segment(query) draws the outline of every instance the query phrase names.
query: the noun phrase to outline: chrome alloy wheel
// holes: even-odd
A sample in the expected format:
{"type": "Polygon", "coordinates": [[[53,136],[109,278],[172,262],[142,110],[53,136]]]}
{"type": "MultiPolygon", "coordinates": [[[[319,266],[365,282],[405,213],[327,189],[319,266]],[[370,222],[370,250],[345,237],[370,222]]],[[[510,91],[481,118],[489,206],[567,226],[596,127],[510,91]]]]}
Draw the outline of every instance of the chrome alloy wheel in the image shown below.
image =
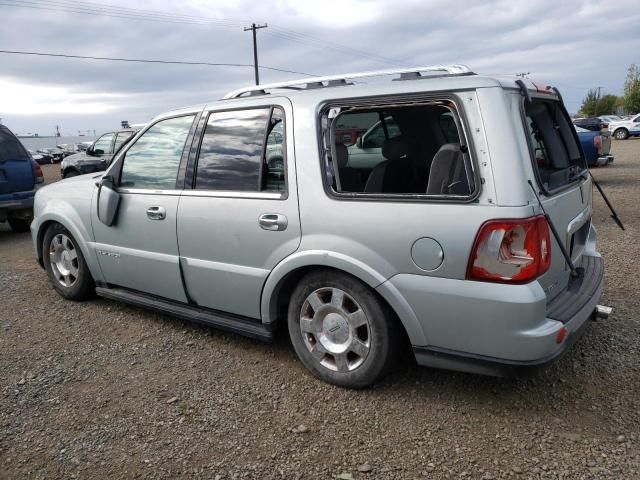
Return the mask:
{"type": "Polygon", "coordinates": [[[49,249],[49,255],[51,268],[55,277],[59,283],[65,287],[71,287],[77,280],[79,273],[78,255],[75,246],[69,237],[64,234],[57,234],[52,238],[49,249]]]}
{"type": "Polygon", "coordinates": [[[368,319],[364,311],[353,298],[341,289],[328,287],[315,290],[305,300],[300,311],[300,327],[305,345],[315,360],[328,369],[340,372],[347,372],[358,368],[365,360],[370,350],[371,344],[371,331],[368,319]]]}

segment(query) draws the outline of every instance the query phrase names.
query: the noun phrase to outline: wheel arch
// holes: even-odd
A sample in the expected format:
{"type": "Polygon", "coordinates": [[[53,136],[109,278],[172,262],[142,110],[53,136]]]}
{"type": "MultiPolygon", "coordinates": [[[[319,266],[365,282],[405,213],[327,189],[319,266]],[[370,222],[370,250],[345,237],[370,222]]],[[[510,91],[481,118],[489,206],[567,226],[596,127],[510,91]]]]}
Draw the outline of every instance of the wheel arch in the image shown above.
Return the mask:
{"type": "Polygon", "coordinates": [[[100,269],[93,249],[89,248],[88,242],[91,242],[91,237],[82,224],[78,225],[78,223],[69,218],[60,216],[59,214],[52,212],[48,212],[38,218],[38,227],[36,237],[36,249],[38,261],[44,267],[43,256],[43,245],[44,236],[49,227],[54,224],[59,224],[70,232],[81,251],[94,281],[101,281],[102,277],[100,269]]]}
{"type": "Polygon", "coordinates": [[[625,131],[626,133],[627,139],[630,135],[630,133],[627,127],[622,126],[620,127],[619,127],[614,130],[612,135],[615,137],[617,132],[620,131],[625,131]]]}
{"type": "Polygon", "coordinates": [[[295,254],[289,257],[276,266],[267,279],[263,288],[261,300],[261,317],[263,323],[273,323],[279,319],[292,293],[300,278],[309,272],[319,269],[330,269],[350,275],[368,285],[390,309],[396,316],[412,344],[423,345],[427,344],[424,331],[413,310],[400,292],[387,282],[384,276],[367,265],[353,258],[333,252],[325,251],[314,251],[295,254]]]}

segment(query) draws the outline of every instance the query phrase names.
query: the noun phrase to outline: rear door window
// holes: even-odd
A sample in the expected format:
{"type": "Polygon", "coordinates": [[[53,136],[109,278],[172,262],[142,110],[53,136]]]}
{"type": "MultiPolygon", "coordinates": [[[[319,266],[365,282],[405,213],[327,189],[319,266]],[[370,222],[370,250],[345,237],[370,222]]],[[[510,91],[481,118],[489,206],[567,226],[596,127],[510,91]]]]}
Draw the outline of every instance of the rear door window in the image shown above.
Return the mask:
{"type": "Polygon", "coordinates": [[[0,162],[5,162],[11,160],[18,160],[20,159],[29,160],[29,154],[16,137],[6,128],[0,128],[0,162]]]}
{"type": "Polygon", "coordinates": [[[260,192],[261,191],[285,191],[285,147],[284,112],[278,107],[215,112],[210,114],[202,139],[196,167],[195,189],[199,190],[260,192]]]}
{"type": "Polygon", "coordinates": [[[114,149],[114,152],[118,151],[121,146],[127,141],[130,139],[134,132],[119,132],[116,137],[114,149]]]}
{"type": "Polygon", "coordinates": [[[531,149],[534,168],[542,187],[547,191],[553,191],[563,187],[579,179],[579,174],[585,169],[585,162],[572,124],[562,105],[558,101],[538,100],[534,99],[531,103],[525,103],[525,121],[531,149]]]}

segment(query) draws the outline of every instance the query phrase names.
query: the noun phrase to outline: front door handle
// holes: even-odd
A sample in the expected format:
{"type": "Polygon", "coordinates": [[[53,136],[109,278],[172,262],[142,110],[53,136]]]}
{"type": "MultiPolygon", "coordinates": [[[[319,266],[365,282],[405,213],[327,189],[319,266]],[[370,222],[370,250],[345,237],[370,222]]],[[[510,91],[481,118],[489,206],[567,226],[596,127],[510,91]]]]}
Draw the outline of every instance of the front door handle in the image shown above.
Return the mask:
{"type": "Polygon", "coordinates": [[[259,218],[259,224],[262,229],[270,231],[281,231],[287,229],[288,221],[286,216],[279,214],[262,214],[259,218]]]}
{"type": "Polygon", "coordinates": [[[152,220],[164,220],[166,217],[166,210],[164,207],[160,206],[152,206],[147,209],[146,213],[148,218],[152,220]]]}

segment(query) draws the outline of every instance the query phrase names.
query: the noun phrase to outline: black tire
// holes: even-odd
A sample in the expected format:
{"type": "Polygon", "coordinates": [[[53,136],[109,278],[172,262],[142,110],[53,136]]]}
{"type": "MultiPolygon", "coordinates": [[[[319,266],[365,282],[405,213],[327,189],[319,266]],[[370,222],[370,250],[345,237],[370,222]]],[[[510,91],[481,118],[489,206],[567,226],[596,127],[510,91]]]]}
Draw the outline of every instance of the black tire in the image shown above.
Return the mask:
{"type": "Polygon", "coordinates": [[[54,289],[62,296],[67,299],[77,301],[83,300],[92,297],[95,291],[95,287],[93,279],[85,261],[82,253],[76,241],[69,231],[61,225],[56,223],[50,226],[45,233],[42,246],[42,252],[44,265],[50,281],[54,289]],[[54,271],[54,267],[51,262],[51,255],[52,243],[58,235],[66,237],[71,243],[76,255],[75,259],[69,261],[76,272],[72,276],[74,280],[68,285],[63,285],[54,271]]]}
{"type": "Polygon", "coordinates": [[[81,174],[76,170],[70,170],[66,172],[65,173],[63,177],[64,179],[68,178],[78,176],[81,174]]]}
{"type": "Polygon", "coordinates": [[[615,129],[613,136],[618,140],[626,140],[629,136],[629,132],[624,128],[620,128],[616,130],[615,129]]]}
{"type": "Polygon", "coordinates": [[[400,335],[392,312],[377,296],[375,292],[365,284],[352,276],[334,270],[324,269],[309,273],[302,278],[292,294],[288,309],[288,327],[293,346],[302,363],[317,377],[329,383],[345,388],[364,388],[381,380],[391,369],[398,353],[400,342],[400,335]],[[341,335],[346,331],[347,344],[355,338],[368,345],[368,353],[364,356],[359,356],[350,350],[345,354],[332,355],[317,337],[324,336],[324,343],[329,335],[335,335],[341,335]],[[330,320],[333,306],[333,292],[337,290],[342,291],[345,296],[335,295],[340,299],[345,311],[364,312],[366,325],[355,328],[344,316],[335,313],[330,320]],[[309,325],[323,325],[324,333],[303,333],[301,327],[304,320],[309,325]],[[316,311],[308,300],[312,294],[324,302],[316,311]],[[344,357],[341,363],[342,371],[338,371],[338,357],[344,357]],[[366,342],[359,337],[366,331],[366,342]],[[312,317],[307,316],[314,312],[312,317]]]}
{"type": "Polygon", "coordinates": [[[26,219],[8,218],[8,222],[13,232],[20,233],[29,231],[30,227],[31,219],[26,219]]]}

